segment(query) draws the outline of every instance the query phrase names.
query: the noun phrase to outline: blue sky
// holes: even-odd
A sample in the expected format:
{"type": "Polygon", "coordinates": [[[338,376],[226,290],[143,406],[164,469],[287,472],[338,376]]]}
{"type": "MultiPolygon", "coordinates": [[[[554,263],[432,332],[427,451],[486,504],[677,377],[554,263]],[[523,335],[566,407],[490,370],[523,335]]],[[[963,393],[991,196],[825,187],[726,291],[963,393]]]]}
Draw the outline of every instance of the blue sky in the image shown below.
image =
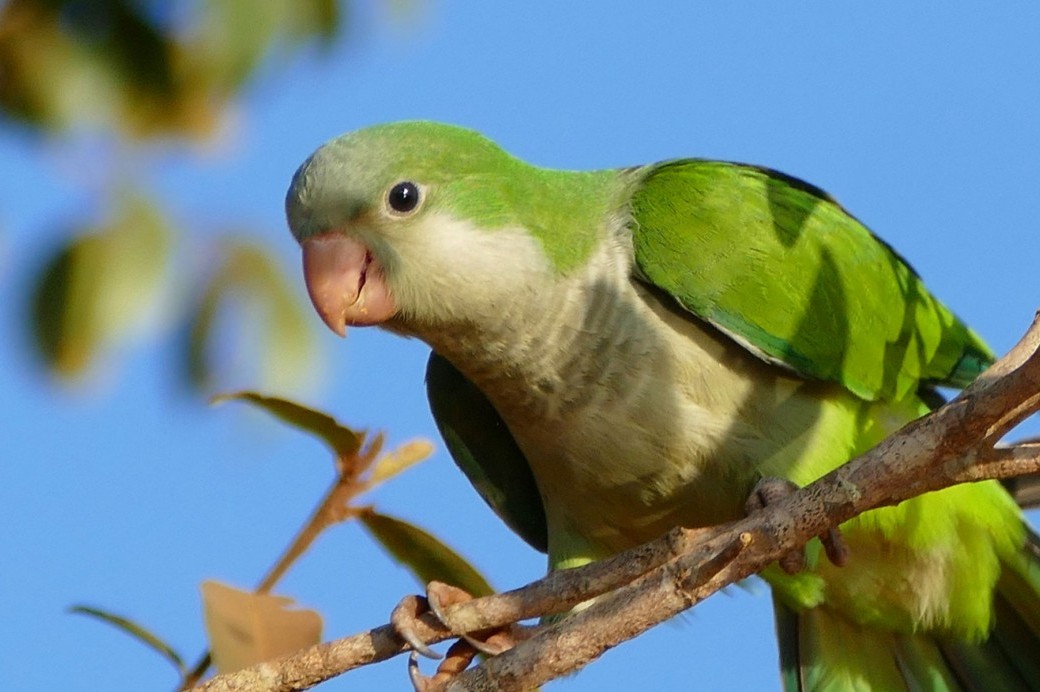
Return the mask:
{"type": "MultiPolygon", "coordinates": [[[[154,149],[151,185],[196,238],[244,222],[252,234],[270,243],[295,277],[299,258],[281,217],[284,190],[296,165],[324,139],[361,126],[400,119],[431,118],[479,128],[520,157],[542,165],[578,169],[621,166],[686,155],[756,162],[805,178],[827,189],[911,261],[933,290],[1002,352],[1013,344],[1040,305],[1036,268],[1040,207],[1040,9],[1026,2],[953,9],[947,4],[786,2],[577,4],[543,1],[523,3],[429,3],[413,24],[391,22],[381,3],[358,2],[349,32],[327,54],[311,51],[285,65],[271,65],[239,103],[227,138],[205,149],[203,167],[176,145],[154,149]]],[[[81,387],[53,386],[30,356],[23,328],[25,287],[72,217],[92,210],[89,191],[105,179],[105,151],[61,141],[44,145],[6,130],[0,138],[0,314],[0,506],[7,528],[0,537],[3,646],[0,686],[22,689],[168,689],[175,681],[165,663],[118,632],[63,611],[71,603],[89,603],[133,616],[192,657],[204,648],[197,586],[206,577],[246,586],[255,582],[295,530],[330,479],[329,457],[319,444],[228,405],[211,409],[178,388],[168,338],[144,342],[81,387]]],[[[561,690],[630,688],[769,689],[778,686],[769,600],[764,587],[719,595],[690,613],[610,652],[580,673],[555,684],[561,690]]],[[[324,389],[308,398],[356,426],[387,430],[392,442],[436,435],[422,393],[425,346],[370,330],[352,330],[344,342],[322,331],[324,389]]],[[[509,533],[480,501],[439,446],[435,457],[375,496],[378,507],[436,530],[481,568],[498,588],[512,588],[541,576],[545,560],[509,533]]],[[[281,591],[325,613],[328,636],[341,636],[383,623],[398,598],[417,589],[409,574],[392,564],[354,525],[330,530],[285,580],[281,591]]],[[[349,674],[326,689],[406,688],[404,657],[349,674]]]]}

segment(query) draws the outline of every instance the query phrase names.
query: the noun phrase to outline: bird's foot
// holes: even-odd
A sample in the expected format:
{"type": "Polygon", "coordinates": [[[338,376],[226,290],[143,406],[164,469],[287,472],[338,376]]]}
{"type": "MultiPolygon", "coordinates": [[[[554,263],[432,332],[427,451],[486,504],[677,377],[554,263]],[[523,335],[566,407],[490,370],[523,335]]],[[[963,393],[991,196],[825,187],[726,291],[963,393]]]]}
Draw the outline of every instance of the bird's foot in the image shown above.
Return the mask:
{"type": "Polygon", "coordinates": [[[466,668],[475,656],[480,653],[491,656],[504,652],[529,635],[526,628],[516,625],[510,627],[472,632],[461,632],[454,627],[445,613],[446,607],[473,599],[469,592],[450,585],[435,581],[428,584],[426,598],[411,595],[402,600],[391,614],[391,623],[398,634],[413,650],[409,663],[409,675],[415,689],[419,692],[430,692],[443,688],[451,678],[466,668]],[[419,670],[417,653],[435,659],[442,659],[441,655],[430,648],[418,634],[416,622],[426,612],[431,613],[459,639],[449,649],[433,677],[424,676],[419,670]]]}
{"type": "MultiPolygon", "coordinates": [[[[745,512],[752,515],[799,490],[798,486],[787,480],[774,477],[764,477],[757,482],[745,504],[745,512]]],[[[819,536],[828,559],[836,566],[844,566],[848,558],[848,550],[840,530],[835,526],[819,536]]],[[[785,554],[778,561],[780,566],[788,575],[799,572],[805,568],[805,548],[785,554]]]]}
{"type": "Polygon", "coordinates": [[[524,628],[518,627],[499,628],[468,633],[459,631],[454,627],[444,612],[446,607],[474,599],[473,596],[463,589],[440,582],[430,582],[427,587],[427,600],[431,611],[454,633],[478,652],[491,656],[499,654],[513,647],[519,640],[524,638],[524,628]]]}

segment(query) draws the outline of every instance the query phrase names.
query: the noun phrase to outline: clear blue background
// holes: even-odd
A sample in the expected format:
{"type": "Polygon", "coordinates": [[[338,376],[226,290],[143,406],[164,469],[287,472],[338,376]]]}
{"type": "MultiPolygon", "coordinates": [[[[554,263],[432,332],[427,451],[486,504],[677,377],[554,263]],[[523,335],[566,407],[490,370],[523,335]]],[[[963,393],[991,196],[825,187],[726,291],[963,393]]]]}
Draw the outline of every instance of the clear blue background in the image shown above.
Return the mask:
{"type": "MultiPolygon", "coordinates": [[[[478,128],[524,159],[555,168],[619,167],[678,156],[713,157],[767,164],[821,185],[909,258],[933,290],[1002,352],[1014,343],[1039,305],[1037,237],[1040,214],[1040,11],[1034,3],[977,4],[956,10],[936,2],[559,3],[548,0],[522,3],[430,3],[411,24],[392,21],[382,3],[357,2],[346,37],[325,54],[315,51],[268,69],[242,100],[226,139],[204,150],[205,168],[176,146],[156,148],[154,186],[197,237],[243,219],[273,244],[295,277],[298,258],[282,219],[282,198],[292,171],[312,149],[333,135],[369,124],[408,118],[433,118],[478,128]]],[[[63,611],[71,603],[86,602],[134,616],[192,657],[204,648],[197,583],[212,576],[241,586],[253,585],[307,514],[331,475],[328,455],[319,444],[243,412],[243,406],[208,408],[178,388],[169,343],[130,350],[84,386],[53,387],[32,357],[23,332],[25,287],[71,218],[92,208],[81,182],[104,178],[105,147],[38,143],[5,129],[0,135],[0,491],[0,687],[25,690],[168,689],[176,682],[165,662],[113,629],[63,611]]],[[[559,689],[771,689],[778,686],[770,607],[763,587],[753,594],[734,588],[554,685],[559,689]]],[[[328,367],[325,390],[311,399],[356,426],[388,430],[393,442],[435,434],[421,391],[426,347],[371,330],[352,330],[345,341],[321,334],[328,367]]],[[[439,448],[434,458],[375,496],[378,507],[435,529],[484,570],[498,588],[516,587],[543,574],[543,559],[502,528],[439,448]]],[[[280,590],[325,613],[328,636],[341,636],[383,623],[397,600],[417,586],[352,524],[330,530],[287,578],[280,590]]],[[[346,675],[325,689],[408,688],[404,657],[346,675]]]]}

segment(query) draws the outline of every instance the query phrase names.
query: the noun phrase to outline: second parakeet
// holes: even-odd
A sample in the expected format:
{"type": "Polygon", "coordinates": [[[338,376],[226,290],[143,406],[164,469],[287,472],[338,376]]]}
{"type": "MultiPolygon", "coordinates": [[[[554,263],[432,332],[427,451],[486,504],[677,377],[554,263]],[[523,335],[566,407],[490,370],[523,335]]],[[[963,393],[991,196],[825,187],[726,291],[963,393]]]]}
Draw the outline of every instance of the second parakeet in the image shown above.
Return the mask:
{"type": "MultiPolygon", "coordinates": [[[[531,545],[548,553],[550,570],[578,566],[657,537],[674,526],[706,526],[742,517],[748,497],[764,477],[806,485],[929,410],[936,387],[964,387],[993,360],[986,344],[931,294],[906,262],[819,188],[774,170],[720,161],[681,159],[631,168],[585,172],[550,170],[529,165],[472,130],[428,122],[404,122],[355,131],[324,144],[297,170],[287,196],[288,225],[302,247],[305,278],[312,301],[326,324],[341,335],[349,325],[376,325],[429,343],[428,394],[437,424],[454,459],[495,512],[531,545]]],[[[793,690],[1040,689],[1040,551],[1015,502],[996,482],[958,486],[864,514],[842,525],[848,564],[832,565],[816,540],[807,546],[807,567],[794,575],[772,566],[764,574],[776,602],[784,685],[793,690]]]]}

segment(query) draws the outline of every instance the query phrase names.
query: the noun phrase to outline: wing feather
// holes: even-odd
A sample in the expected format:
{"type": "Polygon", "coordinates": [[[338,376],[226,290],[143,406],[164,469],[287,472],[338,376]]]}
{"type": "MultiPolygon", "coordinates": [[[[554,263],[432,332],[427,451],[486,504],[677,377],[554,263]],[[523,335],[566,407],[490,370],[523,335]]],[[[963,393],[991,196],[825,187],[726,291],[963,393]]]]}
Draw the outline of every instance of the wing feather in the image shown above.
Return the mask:
{"type": "Polygon", "coordinates": [[[775,171],[725,162],[685,159],[634,171],[637,181],[631,204],[634,250],[639,277],[672,295],[686,310],[722,330],[762,359],[787,365],[804,377],[837,382],[865,400],[900,399],[925,384],[964,387],[994,359],[983,341],[927,290],[918,276],[904,260],[825,193],[811,185],[775,171]]]}

